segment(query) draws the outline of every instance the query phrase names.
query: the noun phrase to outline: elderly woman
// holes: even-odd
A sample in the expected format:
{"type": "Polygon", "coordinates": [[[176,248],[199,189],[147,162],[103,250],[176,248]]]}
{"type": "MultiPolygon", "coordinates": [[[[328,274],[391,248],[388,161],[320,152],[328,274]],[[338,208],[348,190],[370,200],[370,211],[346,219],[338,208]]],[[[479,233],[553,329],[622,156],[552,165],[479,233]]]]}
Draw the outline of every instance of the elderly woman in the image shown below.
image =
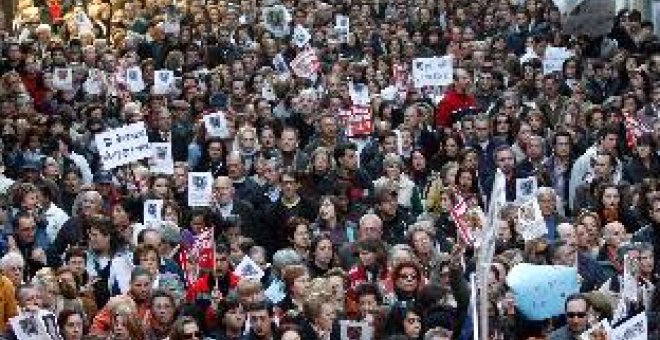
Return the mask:
{"type": "Polygon", "coordinates": [[[383,160],[383,175],[373,182],[375,188],[392,187],[396,189],[397,193],[398,204],[406,209],[416,215],[420,214],[423,210],[420,193],[414,182],[405,174],[403,172],[403,164],[401,158],[395,154],[391,153],[386,155],[383,160]]]}

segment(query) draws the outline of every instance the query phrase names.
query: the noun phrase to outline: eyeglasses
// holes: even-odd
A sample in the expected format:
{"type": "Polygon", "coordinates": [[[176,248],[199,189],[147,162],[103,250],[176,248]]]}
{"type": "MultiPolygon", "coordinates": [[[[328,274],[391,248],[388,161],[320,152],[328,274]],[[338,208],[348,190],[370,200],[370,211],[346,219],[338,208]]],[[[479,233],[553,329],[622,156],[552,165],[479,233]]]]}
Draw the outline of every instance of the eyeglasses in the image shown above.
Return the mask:
{"type": "Polygon", "coordinates": [[[399,278],[404,279],[411,280],[415,280],[417,279],[417,275],[415,274],[401,274],[399,278]]]}
{"type": "Polygon", "coordinates": [[[196,332],[188,333],[184,333],[183,336],[184,339],[200,339],[201,337],[201,332],[199,331],[194,331],[196,332]]]}
{"type": "Polygon", "coordinates": [[[587,313],[585,312],[567,312],[566,315],[568,319],[575,318],[582,318],[586,317],[587,313]]]}

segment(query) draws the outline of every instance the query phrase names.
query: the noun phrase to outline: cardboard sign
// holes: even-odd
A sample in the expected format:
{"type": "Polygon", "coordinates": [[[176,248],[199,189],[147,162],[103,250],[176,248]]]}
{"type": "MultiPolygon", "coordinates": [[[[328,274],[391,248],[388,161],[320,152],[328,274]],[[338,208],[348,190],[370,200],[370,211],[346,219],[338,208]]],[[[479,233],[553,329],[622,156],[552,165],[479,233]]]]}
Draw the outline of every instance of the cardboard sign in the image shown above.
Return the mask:
{"type": "Polygon", "coordinates": [[[69,91],[73,90],[73,72],[71,68],[54,68],[53,77],[53,87],[58,90],[69,91]]]}
{"type": "Polygon", "coordinates": [[[234,274],[240,277],[245,279],[258,281],[264,276],[264,272],[250,257],[246,255],[234,270],[234,274]]]}
{"type": "Polygon", "coordinates": [[[311,39],[311,35],[307,29],[300,25],[296,25],[294,29],[292,40],[295,45],[299,48],[303,48],[308,44],[311,39]]]}
{"type": "Polygon", "coordinates": [[[212,198],[212,187],[213,177],[210,172],[188,172],[188,205],[192,207],[203,206],[210,206],[212,198]]]}
{"type": "Polygon", "coordinates": [[[648,334],[648,321],[646,313],[642,312],[628,320],[612,330],[612,340],[645,340],[649,339],[648,334]]]}
{"type": "Polygon", "coordinates": [[[568,0],[563,2],[567,3],[566,7],[567,11],[562,13],[561,24],[563,32],[568,35],[587,35],[591,37],[598,37],[607,34],[611,31],[614,24],[615,14],[615,1],[604,0],[572,1],[568,0]]]}
{"type": "Polygon", "coordinates": [[[290,64],[291,70],[292,68],[294,74],[299,77],[311,79],[315,77],[320,68],[320,63],[318,57],[313,49],[308,49],[298,54],[294,60],[290,64]]]}
{"type": "Polygon", "coordinates": [[[353,137],[370,135],[372,133],[373,127],[371,114],[369,106],[362,106],[354,105],[351,109],[351,115],[348,117],[346,135],[349,137],[353,137]]]}
{"type": "Polygon", "coordinates": [[[524,178],[516,178],[516,201],[519,203],[523,203],[536,197],[536,194],[538,190],[538,181],[536,176],[531,176],[524,178]]]}
{"type": "Polygon", "coordinates": [[[368,340],[373,339],[373,330],[367,321],[343,320],[339,320],[340,328],[340,340],[368,340]]]}
{"type": "Polygon", "coordinates": [[[203,117],[204,122],[206,130],[209,135],[214,137],[225,138],[229,138],[229,132],[227,124],[227,121],[223,112],[216,112],[214,113],[208,114],[203,117]]]}
{"type": "Polygon", "coordinates": [[[554,72],[562,72],[563,65],[564,61],[573,55],[566,47],[554,47],[550,46],[546,48],[542,63],[543,67],[543,74],[545,75],[554,72]]]}
{"type": "Polygon", "coordinates": [[[160,143],[149,143],[153,154],[152,155],[150,165],[150,172],[157,174],[166,174],[170,175],[174,173],[174,163],[172,155],[172,149],[171,142],[164,142],[160,143]]]}
{"type": "Polygon", "coordinates": [[[142,77],[142,72],[139,66],[134,66],[126,70],[126,82],[128,90],[133,93],[142,92],[145,88],[145,84],[142,77]]]}
{"type": "Polygon", "coordinates": [[[145,201],[143,209],[143,221],[145,225],[149,228],[154,228],[156,229],[160,227],[160,223],[162,220],[163,200],[159,199],[151,199],[145,201]]]}
{"type": "Polygon", "coordinates": [[[565,313],[564,304],[567,297],[571,294],[579,292],[579,286],[577,280],[577,269],[574,267],[542,265],[535,265],[527,263],[521,263],[512,268],[506,278],[506,282],[513,292],[518,310],[530,320],[543,320],[565,313]]]}
{"type": "Polygon", "coordinates": [[[515,228],[525,241],[527,241],[542,237],[546,235],[548,231],[547,226],[544,219],[536,198],[534,198],[522,204],[518,209],[518,224],[515,228]]]}
{"type": "Polygon", "coordinates": [[[445,86],[451,84],[453,81],[453,64],[451,56],[442,56],[444,57],[422,58],[417,58],[412,61],[412,75],[415,88],[421,88],[427,86],[445,86]]]}
{"type": "Polygon", "coordinates": [[[147,132],[143,121],[96,134],[95,141],[104,170],[110,170],[120,166],[151,157],[152,153],[148,139],[147,132]]]}
{"type": "Polygon", "coordinates": [[[153,90],[155,95],[164,95],[169,94],[171,90],[174,86],[174,72],[170,70],[158,70],[154,72],[154,85],[153,90]]]}

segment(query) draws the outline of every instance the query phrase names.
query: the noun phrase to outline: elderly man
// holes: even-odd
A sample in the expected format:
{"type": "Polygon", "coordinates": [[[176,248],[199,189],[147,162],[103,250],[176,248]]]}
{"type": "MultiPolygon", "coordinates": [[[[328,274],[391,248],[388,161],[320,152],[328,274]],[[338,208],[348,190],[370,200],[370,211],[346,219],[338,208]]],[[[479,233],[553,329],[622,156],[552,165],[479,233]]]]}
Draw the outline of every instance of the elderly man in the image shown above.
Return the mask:
{"type": "Polygon", "coordinates": [[[552,242],[559,237],[558,232],[558,225],[564,222],[564,218],[557,212],[557,196],[553,188],[547,187],[539,187],[537,194],[537,198],[540,209],[548,230],[547,236],[548,240],[552,242]]]}
{"type": "Polygon", "coordinates": [[[0,332],[5,331],[9,319],[17,314],[17,304],[15,289],[22,279],[22,272],[24,264],[20,254],[13,252],[9,252],[0,259],[0,271],[3,275],[0,275],[0,332]]]}
{"type": "Polygon", "coordinates": [[[603,229],[603,237],[605,241],[598,254],[597,260],[602,261],[610,261],[618,273],[623,273],[623,263],[618,258],[617,254],[620,246],[625,241],[626,235],[625,227],[622,223],[615,221],[605,225],[603,229]]]}

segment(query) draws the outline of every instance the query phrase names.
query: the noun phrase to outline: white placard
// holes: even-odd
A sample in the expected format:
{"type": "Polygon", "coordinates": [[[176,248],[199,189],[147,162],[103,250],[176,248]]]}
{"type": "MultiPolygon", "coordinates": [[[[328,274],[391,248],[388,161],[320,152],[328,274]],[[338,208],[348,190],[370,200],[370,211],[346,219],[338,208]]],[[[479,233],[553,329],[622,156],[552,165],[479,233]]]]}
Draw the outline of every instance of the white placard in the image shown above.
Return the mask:
{"type": "Polygon", "coordinates": [[[172,149],[171,142],[160,142],[158,143],[150,143],[152,154],[150,165],[150,172],[157,174],[166,174],[170,175],[174,173],[174,163],[172,155],[172,149]]]}
{"type": "Polygon", "coordinates": [[[93,30],[93,24],[91,20],[87,15],[84,10],[80,9],[74,15],[74,22],[78,29],[78,31],[89,31],[93,30]]]}
{"type": "Polygon", "coordinates": [[[317,72],[320,67],[319,59],[313,49],[308,49],[299,53],[296,57],[290,64],[290,66],[296,76],[310,79],[315,77],[317,72]]]}
{"type": "Polygon", "coordinates": [[[561,72],[563,68],[563,64],[565,60],[572,56],[572,52],[571,52],[565,47],[554,47],[550,46],[546,48],[542,62],[543,68],[543,75],[548,74],[554,72],[561,72]]]}
{"type": "Polygon", "coordinates": [[[261,97],[269,101],[277,101],[277,97],[275,93],[274,89],[271,83],[270,82],[265,80],[262,84],[261,89],[261,97]]]}
{"type": "Polygon", "coordinates": [[[536,198],[534,198],[522,204],[518,209],[518,221],[517,230],[523,238],[526,241],[542,237],[547,234],[548,230],[536,198]]]}
{"type": "Polygon", "coordinates": [[[419,88],[427,86],[445,86],[451,84],[453,81],[453,64],[451,56],[442,56],[444,57],[422,58],[417,58],[412,61],[412,75],[415,88],[419,88]]]}
{"type": "Polygon", "coordinates": [[[240,277],[245,279],[258,281],[264,276],[264,272],[249,256],[245,255],[242,260],[234,270],[234,274],[240,277]]]}
{"type": "Polygon", "coordinates": [[[53,75],[53,87],[58,90],[69,91],[73,89],[73,73],[71,68],[54,68],[53,75]]]}
{"type": "Polygon", "coordinates": [[[612,340],[648,340],[648,322],[646,313],[643,312],[631,318],[612,330],[612,340]]]}
{"type": "Polygon", "coordinates": [[[154,86],[153,90],[155,95],[164,95],[169,94],[174,85],[174,72],[170,70],[158,70],[154,72],[154,86]]]}
{"type": "Polygon", "coordinates": [[[307,29],[301,25],[296,25],[293,32],[293,36],[292,40],[293,42],[298,48],[302,48],[306,46],[310,40],[311,39],[311,35],[307,29]]]}
{"type": "Polygon", "coordinates": [[[193,207],[198,206],[210,206],[212,198],[212,191],[213,177],[210,172],[189,172],[188,177],[188,205],[193,207]]]}
{"type": "Polygon", "coordinates": [[[149,228],[159,228],[159,225],[162,220],[163,200],[159,199],[150,199],[145,201],[143,209],[143,221],[145,225],[149,228]]]}
{"type": "Polygon", "coordinates": [[[340,328],[340,340],[368,340],[373,339],[373,332],[372,328],[367,321],[343,320],[339,320],[340,328]]]}
{"type": "Polygon", "coordinates": [[[110,170],[129,163],[151,157],[152,155],[144,122],[139,122],[102,132],[95,135],[95,141],[104,170],[110,170]]]}
{"type": "Polygon", "coordinates": [[[349,38],[350,26],[350,20],[348,16],[341,15],[337,15],[335,19],[335,23],[334,30],[340,43],[348,43],[349,38]]]}
{"type": "Polygon", "coordinates": [[[370,105],[370,101],[369,90],[365,83],[358,83],[348,82],[349,94],[353,105],[366,106],[370,105]]]}
{"type": "Polygon", "coordinates": [[[536,176],[531,176],[524,178],[516,178],[516,202],[523,203],[535,197],[538,190],[538,182],[536,176]]]}
{"type": "Polygon", "coordinates": [[[142,92],[145,88],[145,84],[142,77],[142,72],[139,66],[134,66],[126,69],[126,82],[128,90],[133,93],[142,92]]]}
{"type": "Polygon", "coordinates": [[[275,71],[280,77],[281,78],[285,78],[289,76],[290,72],[289,68],[286,61],[281,53],[277,53],[279,54],[276,54],[272,61],[273,67],[275,71]]]}
{"type": "Polygon", "coordinates": [[[209,135],[214,137],[225,138],[229,137],[229,133],[227,125],[227,121],[223,112],[216,112],[214,113],[208,114],[203,117],[204,122],[206,130],[209,135]]]}
{"type": "Polygon", "coordinates": [[[398,89],[394,85],[390,85],[386,87],[382,89],[381,88],[380,95],[383,100],[393,101],[395,100],[398,93],[398,89]]]}
{"type": "Polygon", "coordinates": [[[104,81],[104,76],[101,70],[94,68],[88,69],[88,75],[83,85],[83,90],[88,94],[97,95],[101,94],[104,81]]]}
{"type": "Polygon", "coordinates": [[[45,310],[40,310],[37,312],[23,312],[17,316],[10,319],[9,321],[10,325],[18,340],[61,340],[62,338],[59,331],[56,318],[54,314],[45,310]]]}

